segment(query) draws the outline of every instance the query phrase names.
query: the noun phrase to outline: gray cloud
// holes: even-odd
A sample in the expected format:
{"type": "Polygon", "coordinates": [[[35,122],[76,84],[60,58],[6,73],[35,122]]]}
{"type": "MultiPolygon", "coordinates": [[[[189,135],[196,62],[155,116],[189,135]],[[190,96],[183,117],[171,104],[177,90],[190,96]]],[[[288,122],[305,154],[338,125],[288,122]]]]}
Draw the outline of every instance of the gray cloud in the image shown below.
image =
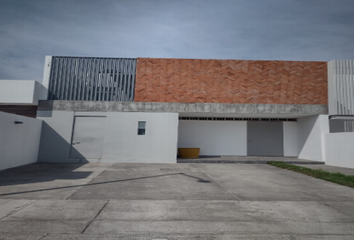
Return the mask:
{"type": "Polygon", "coordinates": [[[334,59],[354,59],[354,33],[352,29],[354,21],[354,1],[350,0],[221,0],[131,0],[127,1],[119,0],[30,0],[1,0],[0,5],[0,79],[29,79],[42,80],[44,55],[67,56],[136,57],[202,58],[233,59],[328,61],[334,59]]]}

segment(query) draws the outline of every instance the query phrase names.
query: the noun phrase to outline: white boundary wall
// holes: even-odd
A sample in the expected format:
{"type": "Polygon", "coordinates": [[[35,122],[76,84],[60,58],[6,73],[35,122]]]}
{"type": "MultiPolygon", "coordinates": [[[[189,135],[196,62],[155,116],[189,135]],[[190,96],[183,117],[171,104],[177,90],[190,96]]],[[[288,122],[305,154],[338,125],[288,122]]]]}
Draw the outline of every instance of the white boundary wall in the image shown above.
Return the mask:
{"type": "Polygon", "coordinates": [[[326,149],[325,147],[326,157],[326,164],[329,165],[337,166],[341,167],[354,168],[354,133],[350,132],[346,133],[331,133],[325,134],[325,143],[326,149]]]}
{"type": "Polygon", "coordinates": [[[325,145],[324,134],[329,132],[328,115],[320,115],[308,117],[298,118],[298,140],[299,154],[298,159],[304,159],[318,161],[325,161],[325,145]]]}
{"type": "Polygon", "coordinates": [[[283,140],[284,156],[292,157],[296,157],[299,155],[298,142],[298,123],[296,122],[283,122],[283,140]]]}
{"type": "Polygon", "coordinates": [[[228,155],[247,156],[247,121],[211,121],[189,120],[179,120],[179,130],[178,147],[183,148],[201,148],[200,155],[228,155]]]}
{"type": "Polygon", "coordinates": [[[0,170],[19,166],[32,163],[37,162],[38,152],[40,140],[42,121],[37,119],[22,116],[0,112],[0,170]],[[15,124],[15,120],[23,123],[21,124],[15,124]]]}
{"type": "Polygon", "coordinates": [[[44,162],[77,162],[80,160],[74,159],[70,159],[71,140],[73,128],[74,116],[106,116],[106,125],[102,127],[104,132],[103,155],[102,159],[90,159],[86,161],[97,162],[97,161],[106,162],[164,163],[176,163],[177,147],[178,113],[149,113],[127,112],[85,112],[63,111],[37,111],[37,118],[44,120],[39,155],[39,161],[44,162]],[[138,121],[146,121],[146,135],[141,136],[137,135],[138,121]]]}

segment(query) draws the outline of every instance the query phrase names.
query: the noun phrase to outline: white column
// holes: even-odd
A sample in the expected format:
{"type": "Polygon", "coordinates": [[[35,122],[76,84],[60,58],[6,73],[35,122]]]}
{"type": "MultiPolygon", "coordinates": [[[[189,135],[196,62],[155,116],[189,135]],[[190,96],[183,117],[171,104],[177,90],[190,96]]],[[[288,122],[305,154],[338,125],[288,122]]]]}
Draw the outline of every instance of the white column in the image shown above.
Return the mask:
{"type": "Polygon", "coordinates": [[[40,96],[40,99],[47,99],[48,95],[49,82],[51,66],[52,62],[52,56],[45,56],[44,68],[43,75],[42,85],[47,89],[47,91],[43,91],[43,95],[40,96]]]}

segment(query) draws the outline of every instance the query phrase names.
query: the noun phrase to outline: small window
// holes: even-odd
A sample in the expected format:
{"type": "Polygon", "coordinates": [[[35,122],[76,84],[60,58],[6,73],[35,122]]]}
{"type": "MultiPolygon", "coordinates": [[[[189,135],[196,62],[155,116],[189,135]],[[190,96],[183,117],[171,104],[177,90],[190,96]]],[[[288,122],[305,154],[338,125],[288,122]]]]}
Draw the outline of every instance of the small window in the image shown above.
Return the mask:
{"type": "Polygon", "coordinates": [[[139,121],[138,124],[138,135],[145,135],[145,133],[146,121],[139,121]]]}

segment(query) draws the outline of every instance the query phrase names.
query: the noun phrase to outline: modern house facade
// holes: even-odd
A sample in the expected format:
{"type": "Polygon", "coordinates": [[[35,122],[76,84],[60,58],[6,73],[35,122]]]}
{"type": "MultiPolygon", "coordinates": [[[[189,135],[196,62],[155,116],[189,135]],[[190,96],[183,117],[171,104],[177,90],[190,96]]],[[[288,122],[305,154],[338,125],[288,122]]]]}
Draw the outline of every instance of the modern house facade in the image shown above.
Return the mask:
{"type": "MultiPolygon", "coordinates": [[[[225,60],[136,58],[107,58],[57,57],[47,56],[45,60],[43,85],[48,91],[45,98],[38,103],[37,118],[43,121],[38,160],[46,162],[163,162],[176,163],[177,148],[201,148],[200,154],[206,156],[284,156],[332,163],[332,152],[327,152],[329,143],[333,137],[352,137],[351,117],[353,113],[353,62],[340,60],[328,62],[225,60]]],[[[350,159],[343,162],[342,167],[352,164],[350,159]]],[[[338,150],[347,159],[345,150],[338,150]]]]}

